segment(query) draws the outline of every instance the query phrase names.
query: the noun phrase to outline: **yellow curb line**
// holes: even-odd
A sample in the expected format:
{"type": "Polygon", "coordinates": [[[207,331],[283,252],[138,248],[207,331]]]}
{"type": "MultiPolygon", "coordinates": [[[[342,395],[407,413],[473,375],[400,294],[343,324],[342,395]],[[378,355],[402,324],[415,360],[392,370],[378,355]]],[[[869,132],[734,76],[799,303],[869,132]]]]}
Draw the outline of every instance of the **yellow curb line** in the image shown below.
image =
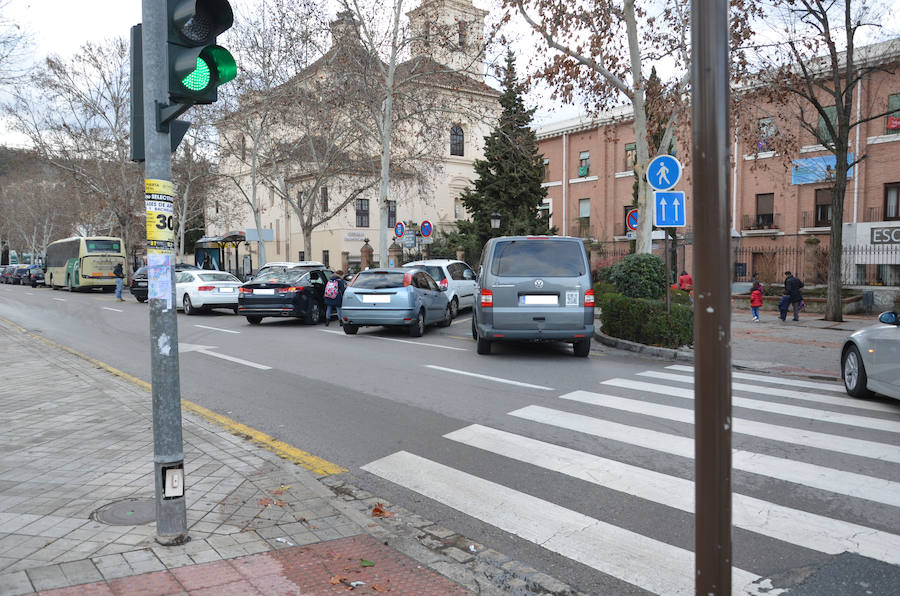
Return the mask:
{"type": "MultiPolygon", "coordinates": [[[[238,422],[185,399],[181,399],[181,404],[184,409],[220,426],[234,435],[245,438],[274,453],[283,459],[299,465],[312,472],[321,476],[339,474],[349,471],[344,468],[238,422]]],[[[81,358],[106,371],[148,392],[152,391],[151,384],[87,355],[42,336],[31,333],[20,326],[0,316],[0,321],[26,335],[81,358]]]]}

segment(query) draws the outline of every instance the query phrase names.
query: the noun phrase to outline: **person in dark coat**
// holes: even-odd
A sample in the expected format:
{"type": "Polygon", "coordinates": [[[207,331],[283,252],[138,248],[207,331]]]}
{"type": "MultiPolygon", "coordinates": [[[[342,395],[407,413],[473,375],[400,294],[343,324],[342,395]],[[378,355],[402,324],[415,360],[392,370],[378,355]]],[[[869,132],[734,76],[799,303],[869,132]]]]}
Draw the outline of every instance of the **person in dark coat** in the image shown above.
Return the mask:
{"type": "Polygon", "coordinates": [[[332,314],[336,312],[340,326],[342,323],[342,309],[341,311],[342,299],[346,286],[343,277],[343,271],[337,270],[331,277],[326,285],[325,291],[323,299],[326,306],[325,326],[329,326],[332,314]]]}
{"type": "MultiPolygon", "coordinates": [[[[792,275],[790,271],[785,272],[786,277],[784,285],[785,291],[790,297],[790,304],[793,309],[793,321],[799,321],[799,314],[800,306],[803,300],[803,296],[801,290],[804,286],[803,282],[798,278],[792,275]]],[[[785,320],[784,316],[781,320],[785,320]]]]}
{"type": "Polygon", "coordinates": [[[122,291],[124,280],[124,274],[123,267],[121,263],[117,263],[114,268],[113,273],[115,277],[115,281],[116,285],[115,290],[115,296],[117,301],[125,301],[122,297],[122,291]]]}
{"type": "Polygon", "coordinates": [[[783,323],[786,319],[787,313],[790,306],[790,294],[786,291],[780,298],[778,306],[780,313],[779,318],[783,323]]]}

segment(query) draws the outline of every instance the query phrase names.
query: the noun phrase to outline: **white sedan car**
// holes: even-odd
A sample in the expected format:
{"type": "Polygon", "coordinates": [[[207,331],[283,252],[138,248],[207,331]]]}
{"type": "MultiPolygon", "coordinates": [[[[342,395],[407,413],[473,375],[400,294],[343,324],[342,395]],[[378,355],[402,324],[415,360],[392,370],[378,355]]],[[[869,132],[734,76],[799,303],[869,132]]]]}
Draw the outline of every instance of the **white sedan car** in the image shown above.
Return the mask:
{"type": "Polygon", "coordinates": [[[841,357],[842,373],[847,393],[854,397],[870,397],[875,392],[890,397],[900,399],[900,346],[900,315],[894,312],[884,312],[879,317],[879,324],[859,330],[851,335],[844,344],[841,357]]]}
{"type": "Polygon", "coordinates": [[[192,315],[204,310],[215,308],[225,308],[230,309],[237,313],[238,303],[238,288],[242,285],[241,281],[230,273],[211,270],[187,270],[176,273],[176,308],[182,308],[185,314],[192,315]]]}
{"type": "Polygon", "coordinates": [[[425,270],[445,292],[451,308],[451,315],[454,319],[462,308],[474,308],[474,303],[476,280],[476,274],[465,262],[451,259],[429,259],[405,263],[403,267],[413,267],[425,270]]]}

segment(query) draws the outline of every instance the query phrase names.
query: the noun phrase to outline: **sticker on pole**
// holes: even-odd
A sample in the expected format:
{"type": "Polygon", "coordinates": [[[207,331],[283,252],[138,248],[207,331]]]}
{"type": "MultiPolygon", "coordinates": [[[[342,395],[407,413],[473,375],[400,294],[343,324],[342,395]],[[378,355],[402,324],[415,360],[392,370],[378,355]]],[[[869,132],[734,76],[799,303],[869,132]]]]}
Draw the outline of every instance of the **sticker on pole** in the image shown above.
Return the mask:
{"type": "Polygon", "coordinates": [[[649,163],[647,171],[647,181],[654,190],[665,191],[674,187],[680,179],[681,175],[682,167],[679,161],[674,157],[670,155],[658,155],[649,163]]]}
{"type": "Polygon", "coordinates": [[[632,209],[627,212],[626,217],[626,225],[628,229],[633,231],[637,230],[639,219],[638,221],[638,216],[639,212],[638,209],[632,209]]]}
{"type": "Polygon", "coordinates": [[[427,238],[431,236],[433,232],[433,228],[432,223],[428,220],[423,220],[420,225],[420,232],[423,238],[427,238]]]}
{"type": "Polygon", "coordinates": [[[173,205],[174,191],[174,184],[170,181],[165,180],[145,179],[145,206],[147,246],[148,254],[152,253],[161,254],[174,251],[174,209],[173,205]]]}
{"type": "Polygon", "coordinates": [[[398,221],[395,226],[394,228],[394,232],[396,237],[399,238],[403,237],[405,229],[405,227],[402,221],[398,221]]]}

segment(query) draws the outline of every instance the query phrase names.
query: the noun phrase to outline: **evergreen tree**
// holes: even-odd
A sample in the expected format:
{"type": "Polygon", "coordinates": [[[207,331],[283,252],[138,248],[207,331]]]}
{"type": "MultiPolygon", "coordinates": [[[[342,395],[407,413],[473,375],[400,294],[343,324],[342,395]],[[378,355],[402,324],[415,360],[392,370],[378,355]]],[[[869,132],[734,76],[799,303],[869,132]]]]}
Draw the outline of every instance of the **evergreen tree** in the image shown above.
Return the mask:
{"type": "Polygon", "coordinates": [[[477,245],[478,251],[493,234],[490,224],[491,214],[500,213],[501,223],[496,235],[526,235],[556,233],[549,228],[549,222],[539,209],[546,195],[546,189],[541,186],[543,175],[543,155],[538,153],[536,136],[531,126],[534,110],[527,110],[522,99],[523,85],[517,82],[513,52],[508,51],[502,82],[503,90],[499,100],[502,109],[497,126],[485,139],[485,158],[474,162],[474,168],[477,175],[473,188],[468,189],[461,195],[461,201],[472,217],[471,221],[458,221],[457,225],[460,233],[469,239],[468,246],[477,245]]]}

